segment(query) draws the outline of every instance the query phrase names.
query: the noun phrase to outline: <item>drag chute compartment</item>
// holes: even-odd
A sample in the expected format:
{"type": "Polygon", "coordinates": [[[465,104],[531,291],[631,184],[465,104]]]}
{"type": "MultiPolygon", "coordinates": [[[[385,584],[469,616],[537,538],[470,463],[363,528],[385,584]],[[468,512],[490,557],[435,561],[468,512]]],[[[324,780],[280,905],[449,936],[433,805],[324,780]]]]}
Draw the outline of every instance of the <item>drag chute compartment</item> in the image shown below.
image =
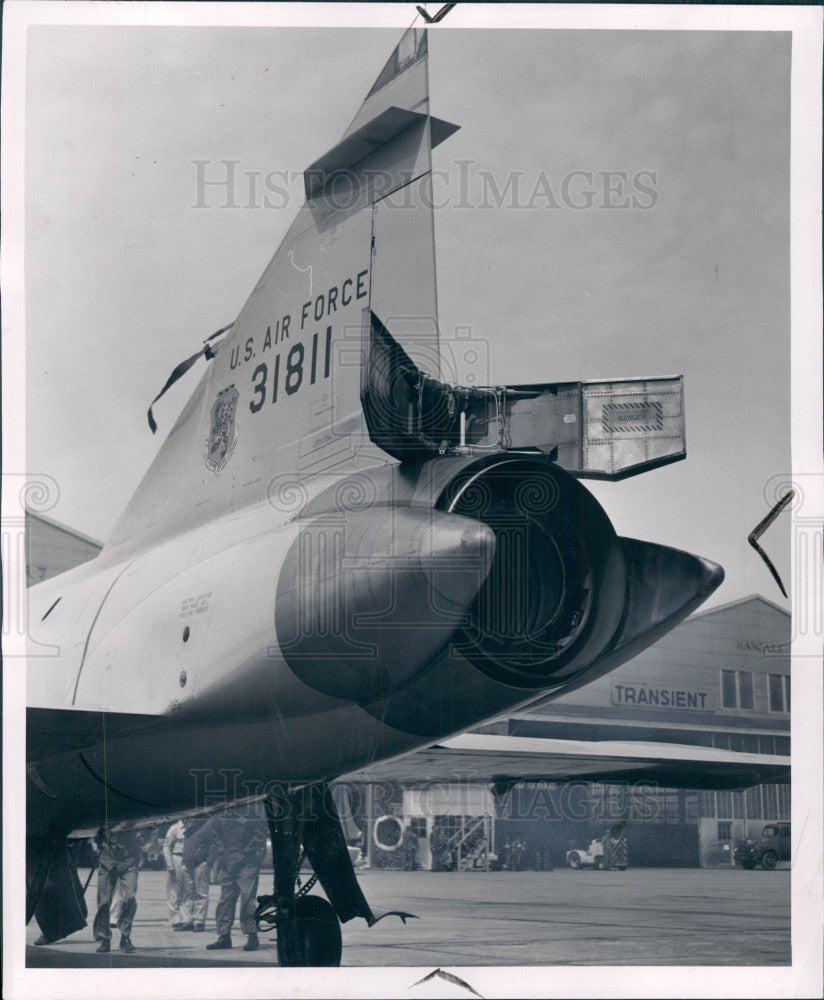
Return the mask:
{"type": "Polygon", "coordinates": [[[362,370],[361,400],[371,441],[401,462],[445,455],[478,455],[505,452],[546,456],[577,478],[622,479],[686,458],[682,376],[486,387],[453,385],[441,382],[419,368],[376,314],[367,309],[362,370]]]}

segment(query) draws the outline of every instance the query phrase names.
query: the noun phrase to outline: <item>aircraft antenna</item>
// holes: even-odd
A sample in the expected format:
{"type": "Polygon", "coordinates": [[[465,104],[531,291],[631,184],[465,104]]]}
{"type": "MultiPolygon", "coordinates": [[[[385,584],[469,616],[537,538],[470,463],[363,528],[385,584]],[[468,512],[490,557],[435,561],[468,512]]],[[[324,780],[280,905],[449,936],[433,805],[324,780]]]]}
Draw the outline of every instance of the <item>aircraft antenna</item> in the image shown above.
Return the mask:
{"type": "Polygon", "coordinates": [[[193,365],[203,355],[207,361],[215,357],[215,353],[211,346],[210,342],[231,329],[234,324],[232,323],[220,329],[204,340],[202,348],[176,366],[170,374],[164,386],[152,402],[147,412],[148,421],[152,434],[156,433],[157,427],[152,410],[154,405],[193,365]]]}

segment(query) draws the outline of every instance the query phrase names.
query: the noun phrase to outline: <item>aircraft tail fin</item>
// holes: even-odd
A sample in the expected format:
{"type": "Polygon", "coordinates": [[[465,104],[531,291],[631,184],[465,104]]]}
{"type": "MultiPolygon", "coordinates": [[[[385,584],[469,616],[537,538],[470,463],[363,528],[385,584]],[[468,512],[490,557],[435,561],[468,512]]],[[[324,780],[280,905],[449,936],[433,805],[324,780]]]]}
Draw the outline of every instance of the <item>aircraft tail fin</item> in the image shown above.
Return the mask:
{"type": "Polygon", "coordinates": [[[424,28],[405,32],[340,141],[306,169],[304,204],[227,335],[210,349],[211,361],[107,543],[122,546],[198,525],[226,512],[265,501],[277,477],[303,478],[332,469],[351,469],[387,457],[370,443],[360,403],[362,344],[369,335],[370,308],[382,316],[419,365],[439,373],[430,150],[458,127],[429,117],[428,44],[424,28]]]}
{"type": "Polygon", "coordinates": [[[371,87],[361,107],[344,133],[344,139],[350,137],[369,121],[377,117],[391,106],[425,114],[429,113],[428,62],[428,34],[425,28],[410,27],[404,34],[371,87]]]}

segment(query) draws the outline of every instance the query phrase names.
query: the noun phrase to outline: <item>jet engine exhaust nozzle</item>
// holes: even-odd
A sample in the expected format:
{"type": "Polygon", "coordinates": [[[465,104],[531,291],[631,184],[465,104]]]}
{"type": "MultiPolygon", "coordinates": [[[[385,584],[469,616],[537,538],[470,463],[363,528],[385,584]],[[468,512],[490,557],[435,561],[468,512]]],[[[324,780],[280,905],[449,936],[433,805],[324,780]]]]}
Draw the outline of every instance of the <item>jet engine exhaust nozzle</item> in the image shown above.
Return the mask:
{"type": "Polygon", "coordinates": [[[443,509],[480,520],[493,530],[496,541],[495,558],[489,573],[472,606],[454,648],[478,668],[496,680],[518,687],[542,687],[577,664],[600,654],[615,633],[624,607],[625,571],[621,547],[611,523],[595,498],[564,470],[546,460],[515,456],[467,468],[450,483],[437,504],[443,509]]]}

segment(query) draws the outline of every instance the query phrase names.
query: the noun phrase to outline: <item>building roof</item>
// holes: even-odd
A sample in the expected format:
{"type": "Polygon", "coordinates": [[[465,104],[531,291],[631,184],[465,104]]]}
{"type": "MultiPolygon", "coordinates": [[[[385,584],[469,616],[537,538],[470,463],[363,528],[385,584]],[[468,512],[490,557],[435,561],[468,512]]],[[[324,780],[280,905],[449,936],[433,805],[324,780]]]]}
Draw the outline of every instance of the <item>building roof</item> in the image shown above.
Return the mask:
{"type": "Polygon", "coordinates": [[[689,622],[740,607],[744,605],[757,602],[779,612],[789,618],[792,616],[788,610],[759,594],[751,594],[742,598],[693,613],[685,622],[689,622]]]}
{"type": "Polygon", "coordinates": [[[96,557],[103,547],[100,542],[65,526],[42,514],[26,510],[26,572],[27,586],[32,586],[65,572],[96,557]]]}
{"type": "Polygon", "coordinates": [[[59,531],[64,533],[72,538],[96,547],[101,550],[104,544],[98,540],[84,534],[57,521],[42,514],[26,509],[25,514],[27,521],[31,521],[40,522],[49,528],[59,531]]]}

